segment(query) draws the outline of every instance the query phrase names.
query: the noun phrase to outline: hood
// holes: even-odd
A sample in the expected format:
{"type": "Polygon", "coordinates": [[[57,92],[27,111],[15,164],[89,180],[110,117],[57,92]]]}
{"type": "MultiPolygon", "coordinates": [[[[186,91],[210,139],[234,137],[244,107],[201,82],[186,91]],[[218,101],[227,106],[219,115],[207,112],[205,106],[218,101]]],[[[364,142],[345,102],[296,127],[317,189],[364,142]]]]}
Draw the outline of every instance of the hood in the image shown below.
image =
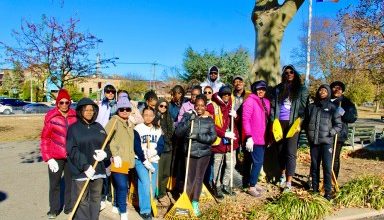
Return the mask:
{"type": "Polygon", "coordinates": [[[224,102],[221,97],[220,97],[218,93],[214,93],[216,94],[213,94],[212,98],[212,102],[213,100],[217,105],[222,106],[232,105],[232,96],[229,100],[228,103],[224,103],[224,102]]]}
{"type": "Polygon", "coordinates": [[[218,67],[216,66],[212,66],[208,69],[207,76],[207,81],[211,83],[214,83],[219,82],[220,80],[220,71],[218,67]],[[218,75],[217,79],[213,82],[210,80],[210,72],[212,68],[216,68],[217,70],[218,75]]]}
{"type": "Polygon", "coordinates": [[[319,92],[321,88],[323,88],[327,89],[328,93],[327,100],[330,99],[331,95],[331,90],[329,85],[327,84],[322,84],[317,90],[316,94],[316,98],[318,101],[322,101],[321,100],[319,96],[319,92]]]}
{"type": "Polygon", "coordinates": [[[293,65],[292,64],[288,64],[288,65],[283,66],[282,71],[282,76],[281,74],[282,79],[282,83],[284,81],[285,77],[284,78],[284,73],[287,68],[292,69],[295,75],[295,79],[296,78],[300,79],[300,75],[293,65]]]}
{"type": "Polygon", "coordinates": [[[82,98],[77,104],[76,111],[76,115],[79,120],[80,118],[82,122],[82,115],[81,113],[82,107],[87,105],[91,105],[95,108],[94,109],[95,112],[91,121],[91,123],[95,122],[98,114],[99,108],[97,104],[89,98],[82,98]]]}

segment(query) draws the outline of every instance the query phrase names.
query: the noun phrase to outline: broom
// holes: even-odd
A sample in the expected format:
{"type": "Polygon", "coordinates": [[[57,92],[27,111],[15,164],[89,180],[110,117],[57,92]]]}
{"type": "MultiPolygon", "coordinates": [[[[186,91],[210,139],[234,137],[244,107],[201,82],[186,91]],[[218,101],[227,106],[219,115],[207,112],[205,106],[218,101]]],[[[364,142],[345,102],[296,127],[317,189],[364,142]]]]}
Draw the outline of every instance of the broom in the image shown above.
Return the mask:
{"type": "MultiPolygon", "coordinates": [[[[150,196],[150,203],[154,217],[157,217],[158,213],[156,202],[153,200],[152,189],[152,175],[151,171],[148,170],[149,178],[149,182],[150,182],[149,186],[150,196]]],[[[147,139],[147,149],[149,149],[150,148],[149,139],[148,137],[147,139]]]]}
{"type": "MultiPolygon", "coordinates": [[[[173,220],[180,219],[196,219],[196,217],[194,213],[193,208],[186,191],[187,185],[189,166],[190,156],[190,152],[192,141],[192,139],[189,139],[189,141],[187,159],[185,178],[184,187],[183,192],[179,198],[169,212],[165,215],[165,219],[169,219],[173,220]]],[[[191,129],[190,133],[192,134],[193,130],[194,120],[192,120],[191,123],[191,129]]]]}
{"type": "MultiPolygon", "coordinates": [[[[90,178],[87,177],[87,179],[75,203],[71,213],[69,215],[68,220],[72,220],[80,202],[83,195],[90,181],[90,178]]],[[[112,125],[111,129],[106,138],[104,141],[103,146],[102,144],[101,150],[104,150],[106,146],[106,145],[111,137],[113,133],[117,120],[115,120],[112,125]]],[[[94,170],[98,164],[98,161],[95,161],[92,167],[93,167],[94,170]]]]}
{"type": "Polygon", "coordinates": [[[336,133],[335,136],[333,151],[332,164],[331,168],[332,172],[332,180],[334,184],[335,190],[337,192],[339,191],[339,187],[336,176],[333,169],[334,165],[335,156],[335,152],[336,148],[338,135],[336,133]]]}
{"type": "MultiPolygon", "coordinates": [[[[234,157],[233,151],[234,139],[231,139],[231,143],[230,150],[231,151],[230,156],[231,156],[230,161],[230,194],[233,195],[233,191],[232,193],[233,187],[233,155],[234,157]]],[[[231,116],[231,131],[234,135],[234,118],[232,114],[231,116]]],[[[232,106],[231,109],[233,114],[234,108],[234,106],[232,102],[232,106]]]]}

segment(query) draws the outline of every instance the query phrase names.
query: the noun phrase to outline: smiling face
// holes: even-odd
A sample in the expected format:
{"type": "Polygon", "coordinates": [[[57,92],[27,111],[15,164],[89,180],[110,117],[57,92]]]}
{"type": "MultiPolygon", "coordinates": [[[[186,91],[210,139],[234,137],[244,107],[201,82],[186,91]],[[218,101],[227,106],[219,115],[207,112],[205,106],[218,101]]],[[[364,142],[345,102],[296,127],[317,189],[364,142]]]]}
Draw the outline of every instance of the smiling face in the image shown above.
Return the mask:
{"type": "Polygon", "coordinates": [[[67,113],[69,111],[70,101],[68,99],[64,98],[62,99],[58,102],[58,107],[60,112],[65,113],[67,113]]]}
{"type": "Polygon", "coordinates": [[[126,120],[128,119],[131,113],[131,108],[119,108],[118,111],[118,116],[123,119],[126,120]]]}
{"type": "Polygon", "coordinates": [[[198,116],[204,115],[204,114],[206,110],[206,104],[203,99],[197,99],[195,104],[194,108],[197,113],[198,116]]]}
{"type": "Polygon", "coordinates": [[[152,109],[144,109],[143,116],[144,124],[149,125],[151,125],[153,120],[154,120],[155,116],[155,115],[152,109]]]}
{"type": "Polygon", "coordinates": [[[94,107],[91,105],[85,105],[84,107],[83,105],[82,114],[83,119],[85,119],[87,121],[91,121],[95,113],[94,111],[94,107]]]}
{"type": "Polygon", "coordinates": [[[212,89],[208,87],[209,88],[205,88],[204,91],[204,95],[206,96],[207,100],[211,100],[212,99],[213,91],[212,89]]]}
{"type": "Polygon", "coordinates": [[[166,102],[161,102],[158,107],[158,111],[163,114],[164,113],[167,111],[167,107],[168,107],[166,102]]]}
{"type": "Polygon", "coordinates": [[[284,74],[288,82],[292,82],[294,79],[295,75],[293,69],[289,68],[286,68],[284,72],[284,74]]]}
{"type": "Polygon", "coordinates": [[[338,98],[342,96],[343,95],[343,91],[341,87],[337,85],[337,86],[332,87],[332,93],[333,97],[338,98]]]}
{"type": "Polygon", "coordinates": [[[328,96],[328,90],[325,88],[320,88],[319,93],[320,100],[321,99],[326,99],[328,96]]]}
{"type": "Polygon", "coordinates": [[[200,95],[200,90],[198,89],[193,89],[191,92],[191,101],[190,99],[191,103],[193,103],[194,105],[196,98],[197,97],[195,96],[200,95]]]}
{"type": "Polygon", "coordinates": [[[240,79],[235,79],[233,82],[233,86],[236,91],[242,91],[244,88],[244,82],[240,79]]]}
{"type": "Polygon", "coordinates": [[[264,98],[266,93],[266,89],[264,88],[260,88],[256,90],[256,93],[259,98],[264,98]]]}

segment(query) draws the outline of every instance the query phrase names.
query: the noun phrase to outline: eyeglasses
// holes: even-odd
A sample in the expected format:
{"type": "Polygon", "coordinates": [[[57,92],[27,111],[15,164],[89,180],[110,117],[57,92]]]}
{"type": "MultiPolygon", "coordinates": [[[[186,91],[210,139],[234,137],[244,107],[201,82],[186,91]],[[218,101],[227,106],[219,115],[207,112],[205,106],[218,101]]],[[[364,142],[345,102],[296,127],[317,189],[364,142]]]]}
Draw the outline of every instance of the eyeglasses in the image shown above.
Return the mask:
{"type": "Polygon", "coordinates": [[[68,105],[71,103],[68,101],[61,101],[60,100],[59,105],[65,105],[63,104],[68,105]]]}
{"type": "Polygon", "coordinates": [[[130,112],[132,111],[131,108],[119,108],[119,110],[118,108],[119,112],[125,112],[123,111],[130,112]]]}
{"type": "Polygon", "coordinates": [[[294,71],[290,70],[288,70],[283,73],[285,74],[294,74],[294,71]]]}
{"type": "Polygon", "coordinates": [[[212,94],[212,92],[210,91],[204,91],[204,94],[212,94]]]}
{"type": "Polygon", "coordinates": [[[167,105],[164,105],[160,104],[159,106],[160,108],[164,108],[167,109],[167,105]]]}
{"type": "Polygon", "coordinates": [[[108,94],[115,94],[116,91],[114,90],[105,90],[105,93],[108,94]]]}

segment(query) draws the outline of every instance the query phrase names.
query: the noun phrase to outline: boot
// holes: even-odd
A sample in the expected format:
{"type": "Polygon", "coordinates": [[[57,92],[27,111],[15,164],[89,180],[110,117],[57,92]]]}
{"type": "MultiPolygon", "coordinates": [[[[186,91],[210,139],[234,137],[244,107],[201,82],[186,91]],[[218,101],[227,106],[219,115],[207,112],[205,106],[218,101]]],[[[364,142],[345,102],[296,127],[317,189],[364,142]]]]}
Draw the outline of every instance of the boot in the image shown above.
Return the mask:
{"type": "Polygon", "coordinates": [[[224,197],[223,193],[220,186],[216,187],[214,187],[214,196],[218,199],[223,199],[224,197]]]}
{"type": "Polygon", "coordinates": [[[232,190],[229,186],[223,185],[223,186],[222,190],[224,194],[231,195],[232,196],[236,195],[236,194],[233,189],[232,187],[232,190]]]}
{"type": "Polygon", "coordinates": [[[202,214],[201,213],[199,209],[199,202],[194,200],[193,199],[192,204],[193,210],[195,215],[198,217],[202,214]]]}

